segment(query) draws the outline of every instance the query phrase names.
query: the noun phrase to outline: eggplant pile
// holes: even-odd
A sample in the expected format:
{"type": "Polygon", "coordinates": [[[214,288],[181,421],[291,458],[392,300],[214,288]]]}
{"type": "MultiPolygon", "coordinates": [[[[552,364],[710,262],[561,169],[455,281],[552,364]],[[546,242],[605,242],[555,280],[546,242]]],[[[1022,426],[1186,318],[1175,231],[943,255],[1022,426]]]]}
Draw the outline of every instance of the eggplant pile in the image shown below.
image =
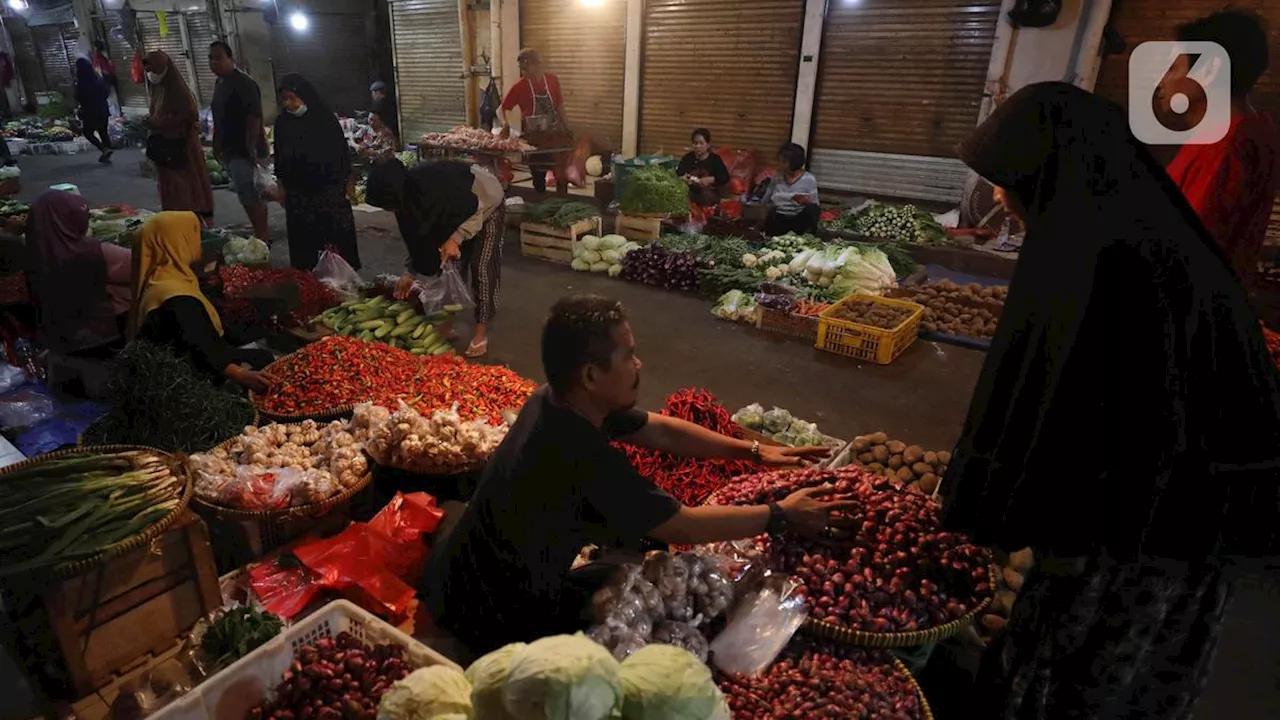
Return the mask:
{"type": "Polygon", "coordinates": [[[622,279],[670,289],[697,292],[700,284],[699,279],[701,271],[710,267],[709,263],[688,252],[673,251],[658,245],[650,245],[630,251],[623,259],[621,274],[622,279]]]}

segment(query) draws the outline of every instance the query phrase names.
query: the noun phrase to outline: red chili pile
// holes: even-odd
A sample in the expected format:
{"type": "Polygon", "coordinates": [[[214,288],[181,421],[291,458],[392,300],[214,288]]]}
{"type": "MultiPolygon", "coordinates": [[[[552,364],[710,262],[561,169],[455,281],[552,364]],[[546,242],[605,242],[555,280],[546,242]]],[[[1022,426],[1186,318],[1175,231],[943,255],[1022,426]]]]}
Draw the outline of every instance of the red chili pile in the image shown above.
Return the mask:
{"type": "Polygon", "coordinates": [[[1264,327],[1264,334],[1268,348],[1272,356],[1278,367],[1280,367],[1280,333],[1276,332],[1264,327]]]}
{"type": "Polygon", "coordinates": [[[285,720],[375,720],[380,699],[393,683],[409,675],[410,667],[403,658],[404,647],[392,644],[368,647],[345,631],[334,638],[320,638],[315,643],[299,649],[289,670],[285,671],[282,682],[275,688],[274,699],[251,709],[247,717],[251,720],[274,718],[285,720]]]}
{"type": "Polygon", "coordinates": [[[276,285],[296,285],[300,291],[300,302],[280,323],[285,327],[298,327],[324,311],[339,304],[340,298],[333,289],[321,282],[311,272],[290,268],[253,268],[245,266],[222,266],[219,271],[224,306],[239,319],[256,320],[256,312],[244,297],[245,293],[253,289],[276,285]]]}
{"type": "Polygon", "coordinates": [[[800,644],[789,647],[779,659],[764,672],[754,676],[738,675],[720,678],[719,683],[733,716],[758,720],[814,720],[822,718],[838,718],[842,720],[918,720],[925,716],[919,693],[909,676],[884,651],[843,648],[824,643],[811,645],[800,644]]]}
{"type": "Polygon", "coordinates": [[[845,539],[816,541],[789,535],[762,541],[774,558],[803,585],[813,619],[868,632],[910,632],[935,627],[962,617],[991,595],[989,551],[970,543],[965,536],[941,530],[937,504],[921,492],[897,488],[889,479],[874,475],[862,467],[851,466],[835,470],[815,469],[772,472],[743,477],[708,500],[710,504],[743,505],[773,502],[801,488],[827,484],[835,489],[830,499],[853,499],[861,504],[845,517],[850,535],[845,539]]]}
{"type": "Polygon", "coordinates": [[[481,418],[498,423],[504,409],[518,410],[537,387],[535,383],[504,367],[471,364],[456,356],[420,357],[380,343],[367,343],[351,337],[330,336],[309,345],[276,363],[271,369],[273,388],[264,396],[254,398],[258,407],[271,415],[306,415],[319,414],[337,407],[370,401],[394,409],[401,400],[421,412],[450,408],[456,401],[459,414],[464,420],[481,418]]]}
{"type": "MultiPolygon", "coordinates": [[[[645,476],[685,505],[701,505],[712,492],[724,486],[733,478],[759,468],[755,464],[747,461],[699,460],[675,456],[621,443],[614,444],[628,455],[628,459],[641,475],[645,476]]],[[[732,421],[730,412],[711,394],[702,389],[683,389],[668,397],[661,414],[682,419],[727,436],[736,437],[737,425],[732,421]]]]}

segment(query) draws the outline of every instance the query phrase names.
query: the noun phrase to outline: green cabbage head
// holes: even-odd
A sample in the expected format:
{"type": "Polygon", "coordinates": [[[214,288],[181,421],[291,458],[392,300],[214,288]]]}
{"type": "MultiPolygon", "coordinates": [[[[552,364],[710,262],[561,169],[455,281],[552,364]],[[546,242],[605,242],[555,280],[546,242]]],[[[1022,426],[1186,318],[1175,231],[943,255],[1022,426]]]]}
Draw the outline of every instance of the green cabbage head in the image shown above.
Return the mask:
{"type": "Polygon", "coordinates": [[[624,720],[711,720],[724,702],[708,667],[686,649],[664,644],[650,644],[632,653],[621,665],[621,677],[624,693],[622,716],[624,720]]]}
{"type": "Polygon", "coordinates": [[[478,659],[465,671],[465,675],[472,685],[471,701],[474,715],[479,720],[513,720],[512,715],[506,711],[503,701],[503,688],[508,675],[512,658],[526,647],[526,643],[511,643],[478,659]]]}
{"type": "Polygon", "coordinates": [[[503,693],[505,707],[515,720],[606,720],[620,708],[622,692],[619,676],[619,665],[610,652],[581,633],[542,638],[526,646],[512,657],[503,693]]]}
{"type": "Polygon", "coordinates": [[[436,665],[417,670],[393,684],[380,700],[377,716],[378,720],[441,720],[452,715],[470,716],[472,686],[462,672],[450,666],[436,665]]]}

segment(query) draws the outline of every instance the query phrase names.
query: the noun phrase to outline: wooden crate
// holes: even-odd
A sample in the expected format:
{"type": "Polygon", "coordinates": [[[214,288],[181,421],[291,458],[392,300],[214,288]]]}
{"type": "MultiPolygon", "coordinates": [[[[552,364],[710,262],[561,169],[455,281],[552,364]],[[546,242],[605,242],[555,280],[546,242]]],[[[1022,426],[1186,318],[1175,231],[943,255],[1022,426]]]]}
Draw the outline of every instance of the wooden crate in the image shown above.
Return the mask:
{"type": "Polygon", "coordinates": [[[200,619],[223,604],[206,525],[193,513],[187,512],[153,543],[106,562],[85,573],[41,588],[7,586],[2,589],[5,610],[15,632],[6,641],[14,658],[25,665],[26,673],[47,697],[56,700],[83,698],[167,650],[200,619]]]}
{"type": "Polygon", "coordinates": [[[615,233],[623,236],[638,243],[644,244],[656,241],[660,237],[663,217],[659,216],[632,216],[619,213],[615,221],[615,233]]]}
{"type": "Polygon", "coordinates": [[[598,217],[581,220],[568,228],[562,229],[539,223],[525,222],[520,224],[522,254],[564,264],[572,263],[574,244],[582,237],[589,234],[602,234],[602,220],[598,217]]]}

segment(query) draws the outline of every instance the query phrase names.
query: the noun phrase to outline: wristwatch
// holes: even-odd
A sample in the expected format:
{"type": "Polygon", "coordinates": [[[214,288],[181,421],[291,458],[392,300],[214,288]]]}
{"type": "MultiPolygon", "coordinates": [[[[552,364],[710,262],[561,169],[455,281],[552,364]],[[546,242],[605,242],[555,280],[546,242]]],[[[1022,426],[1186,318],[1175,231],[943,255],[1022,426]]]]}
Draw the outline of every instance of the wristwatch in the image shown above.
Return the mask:
{"type": "Polygon", "coordinates": [[[785,513],[781,507],[776,501],[767,505],[770,515],[765,529],[768,534],[778,534],[786,531],[787,527],[787,521],[785,513]]]}
{"type": "Polygon", "coordinates": [[[762,458],[760,448],[760,442],[757,440],[753,440],[750,450],[751,451],[752,459],[756,462],[761,462],[762,458]]]}

